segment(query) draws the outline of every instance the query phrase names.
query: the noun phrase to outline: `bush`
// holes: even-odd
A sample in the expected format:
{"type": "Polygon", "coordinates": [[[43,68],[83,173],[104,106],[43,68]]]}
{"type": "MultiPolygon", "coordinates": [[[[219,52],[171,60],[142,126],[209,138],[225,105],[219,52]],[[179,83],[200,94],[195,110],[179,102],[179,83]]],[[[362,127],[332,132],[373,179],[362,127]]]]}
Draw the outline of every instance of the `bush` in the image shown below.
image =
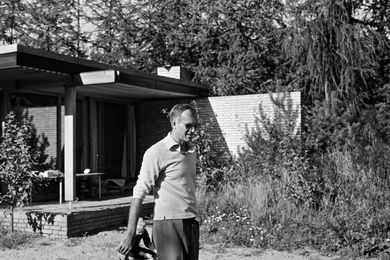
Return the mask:
{"type": "Polygon", "coordinates": [[[7,189],[4,194],[0,194],[0,202],[10,206],[11,210],[11,231],[14,227],[13,216],[14,207],[22,207],[28,200],[31,195],[31,192],[33,184],[42,184],[42,178],[35,173],[38,166],[37,159],[39,157],[39,153],[31,148],[30,144],[32,137],[32,126],[28,121],[18,122],[14,113],[12,112],[6,115],[4,133],[0,147],[0,178],[2,182],[7,185],[7,189]]]}
{"type": "Polygon", "coordinates": [[[238,161],[233,164],[235,178],[228,177],[229,182],[222,187],[220,191],[200,193],[201,199],[202,230],[206,239],[223,242],[227,245],[241,245],[285,249],[310,246],[326,252],[336,252],[359,256],[389,256],[390,250],[390,181],[388,174],[390,147],[385,141],[383,132],[375,127],[377,113],[373,110],[362,112],[358,115],[344,110],[343,117],[339,117],[335,127],[325,128],[321,126],[321,116],[336,118],[335,116],[319,112],[307,121],[316,124],[308,124],[311,128],[305,140],[301,140],[299,135],[291,135],[294,124],[282,124],[283,120],[294,117],[291,109],[277,115],[273,121],[264,117],[258,121],[257,131],[248,134],[249,149],[245,150],[238,161]],[[327,141],[331,136],[343,136],[338,139],[327,141]],[[318,135],[321,130],[323,135],[318,135]]]}
{"type": "Polygon", "coordinates": [[[26,244],[30,242],[36,235],[28,233],[22,232],[11,232],[8,230],[0,226],[0,250],[9,249],[17,249],[21,246],[26,244]]]}
{"type": "MultiPolygon", "coordinates": [[[[197,186],[204,190],[211,191],[215,191],[220,190],[223,185],[228,182],[229,175],[227,173],[232,169],[228,166],[232,164],[232,159],[230,155],[222,151],[215,150],[216,144],[219,140],[212,140],[210,134],[210,130],[213,126],[215,122],[211,118],[209,122],[200,125],[195,134],[193,141],[197,151],[197,186]]],[[[192,104],[196,107],[196,103],[192,104]]]]}
{"type": "Polygon", "coordinates": [[[207,197],[201,198],[202,217],[202,234],[213,242],[213,235],[216,235],[215,241],[222,241],[226,245],[230,245],[253,246],[262,242],[265,235],[265,230],[262,226],[257,226],[255,222],[258,213],[267,208],[265,204],[267,203],[267,188],[259,185],[249,184],[249,187],[240,184],[235,186],[226,185],[220,192],[214,193],[209,193],[207,197]]]}

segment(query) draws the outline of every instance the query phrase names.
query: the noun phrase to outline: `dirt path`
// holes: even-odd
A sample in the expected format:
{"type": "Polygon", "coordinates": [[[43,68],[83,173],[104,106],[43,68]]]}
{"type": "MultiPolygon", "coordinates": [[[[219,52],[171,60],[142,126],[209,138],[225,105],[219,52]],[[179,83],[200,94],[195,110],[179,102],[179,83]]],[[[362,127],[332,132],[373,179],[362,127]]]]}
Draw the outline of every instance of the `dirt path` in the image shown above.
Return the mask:
{"type": "MultiPolygon", "coordinates": [[[[0,251],[0,259],[4,259],[11,260],[15,259],[32,260],[36,259],[43,260],[63,260],[67,259],[84,260],[95,259],[93,260],[108,259],[119,259],[115,249],[123,235],[123,230],[115,230],[102,232],[91,236],[65,239],[42,237],[36,239],[29,245],[17,250],[12,250],[0,251]]],[[[233,248],[225,249],[215,245],[204,244],[206,245],[201,245],[200,260],[214,260],[218,259],[235,260],[239,259],[246,260],[282,260],[286,259],[299,260],[328,260],[343,259],[338,257],[326,257],[314,252],[306,252],[304,254],[297,252],[293,253],[268,250],[264,251],[259,249],[233,248]]]]}

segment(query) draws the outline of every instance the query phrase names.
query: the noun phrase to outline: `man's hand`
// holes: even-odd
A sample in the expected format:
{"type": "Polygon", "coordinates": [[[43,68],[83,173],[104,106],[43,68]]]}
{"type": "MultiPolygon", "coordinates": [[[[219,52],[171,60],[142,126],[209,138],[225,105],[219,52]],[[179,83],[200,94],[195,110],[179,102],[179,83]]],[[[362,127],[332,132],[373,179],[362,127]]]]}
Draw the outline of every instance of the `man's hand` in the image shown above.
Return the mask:
{"type": "Polygon", "coordinates": [[[133,198],[129,213],[129,218],[128,222],[127,233],[125,237],[120,243],[120,244],[117,249],[117,251],[121,254],[125,256],[131,256],[131,251],[133,247],[135,237],[136,233],[136,229],[138,218],[142,203],[142,199],[137,198],[133,198]]]}
{"type": "Polygon", "coordinates": [[[125,256],[131,255],[130,254],[130,252],[133,246],[133,240],[134,236],[133,231],[132,233],[128,233],[126,237],[121,241],[117,249],[118,252],[125,256]]]}

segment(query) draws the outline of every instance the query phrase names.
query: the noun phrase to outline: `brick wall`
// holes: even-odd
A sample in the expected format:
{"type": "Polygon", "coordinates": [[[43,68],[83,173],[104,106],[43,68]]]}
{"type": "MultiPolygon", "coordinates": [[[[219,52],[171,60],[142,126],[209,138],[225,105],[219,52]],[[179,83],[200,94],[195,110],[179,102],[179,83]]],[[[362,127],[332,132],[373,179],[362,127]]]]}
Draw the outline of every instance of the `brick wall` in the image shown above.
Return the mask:
{"type": "Polygon", "coordinates": [[[291,101],[292,110],[298,110],[297,126],[300,126],[301,119],[300,114],[300,92],[293,92],[288,94],[279,93],[246,95],[232,96],[212,97],[196,100],[199,110],[199,115],[203,123],[209,123],[211,127],[210,132],[212,139],[217,140],[217,149],[229,151],[232,156],[237,156],[243,147],[247,147],[245,139],[246,135],[252,133],[257,127],[257,122],[259,122],[258,126],[262,128],[262,122],[260,114],[260,109],[271,120],[273,119],[276,111],[283,109],[276,104],[281,103],[287,110],[287,103],[291,101]]]}
{"type": "Polygon", "coordinates": [[[281,109],[276,104],[280,103],[286,105],[290,100],[292,105],[292,109],[298,111],[297,126],[300,127],[301,118],[300,115],[300,92],[293,92],[288,94],[278,93],[270,94],[261,94],[234,96],[213,97],[193,99],[173,99],[169,100],[145,102],[137,106],[137,147],[138,161],[140,161],[142,155],[146,149],[166,135],[170,130],[170,125],[166,115],[161,112],[164,110],[169,110],[174,104],[181,103],[188,103],[192,101],[196,102],[201,123],[209,125],[209,132],[213,140],[217,141],[217,148],[223,151],[227,151],[235,157],[242,147],[246,147],[245,136],[248,130],[250,133],[256,126],[256,120],[260,119],[260,110],[261,108],[266,116],[272,119],[277,109],[281,109]]]}
{"type": "MultiPolygon", "coordinates": [[[[57,154],[57,106],[40,106],[38,107],[32,107],[24,108],[23,114],[27,114],[28,118],[30,118],[37,135],[39,142],[45,146],[44,153],[48,156],[47,161],[53,160],[55,161],[58,155],[57,154]]],[[[65,117],[64,116],[64,108],[62,105],[61,112],[61,118],[65,117]]],[[[61,134],[63,140],[60,140],[62,147],[64,142],[63,137],[63,133],[61,134]]],[[[63,132],[63,122],[62,122],[62,132],[63,132]]]]}
{"type": "MultiPolygon", "coordinates": [[[[47,221],[42,217],[42,233],[44,236],[63,237],[69,237],[78,236],[99,231],[106,230],[110,228],[115,228],[127,225],[130,203],[121,203],[108,208],[94,209],[85,209],[81,211],[71,212],[61,212],[55,211],[54,213],[49,210],[45,211],[40,210],[40,212],[50,213],[54,215],[49,215],[52,221],[47,221]]],[[[16,230],[28,232],[33,232],[32,228],[28,223],[27,217],[26,213],[31,211],[27,209],[19,208],[14,212],[14,229],[16,230]]],[[[152,215],[155,203],[149,200],[143,203],[141,210],[140,216],[147,217],[152,215]]],[[[0,226],[6,228],[10,228],[10,217],[6,211],[0,210],[0,226]]],[[[31,213],[33,218],[35,213],[31,213]]]]}

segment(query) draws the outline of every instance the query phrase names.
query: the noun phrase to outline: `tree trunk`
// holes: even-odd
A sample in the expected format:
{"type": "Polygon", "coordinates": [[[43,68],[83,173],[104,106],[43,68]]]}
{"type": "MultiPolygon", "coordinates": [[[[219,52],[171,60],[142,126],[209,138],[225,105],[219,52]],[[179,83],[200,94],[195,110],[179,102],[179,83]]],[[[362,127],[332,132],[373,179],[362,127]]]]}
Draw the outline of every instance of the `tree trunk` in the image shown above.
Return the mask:
{"type": "Polygon", "coordinates": [[[11,224],[10,222],[11,227],[11,231],[13,234],[14,230],[14,207],[15,206],[11,205],[11,215],[10,213],[11,220],[11,224]]]}

